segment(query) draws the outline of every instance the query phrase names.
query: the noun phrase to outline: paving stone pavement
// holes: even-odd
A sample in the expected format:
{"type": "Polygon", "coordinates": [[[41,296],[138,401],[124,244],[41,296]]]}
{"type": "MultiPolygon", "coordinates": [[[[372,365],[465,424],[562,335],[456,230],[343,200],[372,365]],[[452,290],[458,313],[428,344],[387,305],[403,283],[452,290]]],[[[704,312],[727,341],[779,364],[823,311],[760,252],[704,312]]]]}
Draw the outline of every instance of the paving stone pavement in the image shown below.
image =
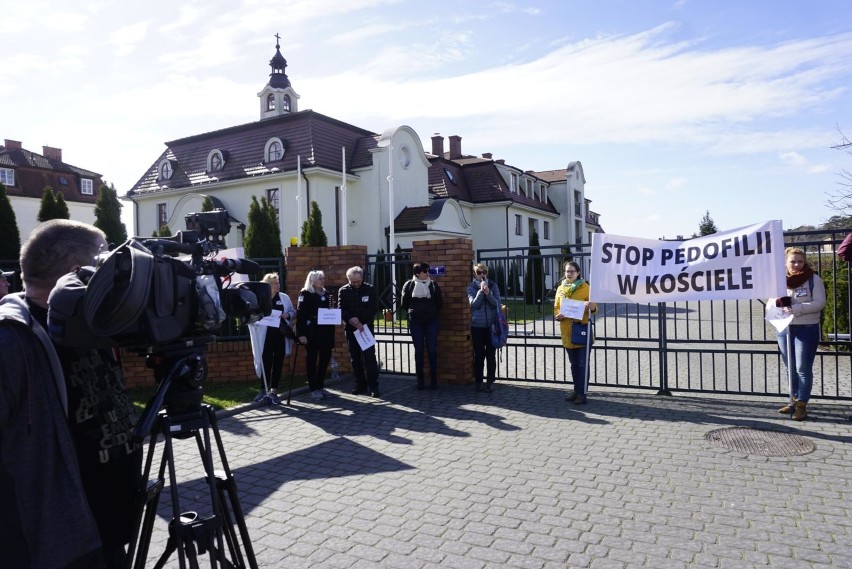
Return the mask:
{"type": "MultiPolygon", "coordinates": [[[[349,383],[341,384],[336,397],[314,403],[307,394],[297,395],[291,407],[253,407],[218,422],[259,567],[326,568],[521,568],[852,567],[852,423],[845,420],[849,404],[812,402],[814,420],[797,424],[776,412],[781,399],[681,394],[666,398],[647,391],[609,389],[593,391],[587,405],[578,407],[564,401],[565,386],[498,381],[492,394],[474,392],[473,386],[443,386],[437,391],[416,391],[411,377],[382,377],[382,400],[348,394],[349,383]],[[727,450],[704,440],[708,431],[735,426],[794,433],[807,438],[817,449],[803,456],[766,457],[727,450]]],[[[209,502],[199,476],[200,458],[193,440],[175,442],[182,510],[203,509],[209,502]]],[[[164,495],[152,538],[148,567],[165,548],[171,505],[164,495]]],[[[166,567],[178,567],[177,556],[172,555],[166,567]]]]}

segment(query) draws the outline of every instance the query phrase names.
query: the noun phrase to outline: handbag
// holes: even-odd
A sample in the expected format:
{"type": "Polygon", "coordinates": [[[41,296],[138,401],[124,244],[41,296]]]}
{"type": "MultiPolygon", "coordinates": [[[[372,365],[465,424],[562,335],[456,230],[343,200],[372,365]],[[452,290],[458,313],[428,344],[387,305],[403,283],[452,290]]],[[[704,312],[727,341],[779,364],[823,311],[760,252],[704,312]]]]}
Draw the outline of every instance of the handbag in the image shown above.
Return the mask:
{"type": "Polygon", "coordinates": [[[571,333],[571,343],[575,345],[580,345],[584,346],[588,344],[590,345],[594,343],[594,334],[589,334],[591,327],[580,322],[572,322],[571,333]]]}

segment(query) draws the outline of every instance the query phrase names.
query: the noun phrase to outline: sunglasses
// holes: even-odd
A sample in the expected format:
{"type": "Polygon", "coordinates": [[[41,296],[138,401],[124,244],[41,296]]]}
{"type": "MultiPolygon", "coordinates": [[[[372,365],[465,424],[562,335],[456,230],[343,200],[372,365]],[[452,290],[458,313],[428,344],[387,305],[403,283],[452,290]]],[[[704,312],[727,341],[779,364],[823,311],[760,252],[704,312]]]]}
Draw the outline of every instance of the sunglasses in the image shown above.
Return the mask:
{"type": "Polygon", "coordinates": [[[486,271],[477,270],[476,273],[478,275],[486,275],[489,273],[486,271]]]}

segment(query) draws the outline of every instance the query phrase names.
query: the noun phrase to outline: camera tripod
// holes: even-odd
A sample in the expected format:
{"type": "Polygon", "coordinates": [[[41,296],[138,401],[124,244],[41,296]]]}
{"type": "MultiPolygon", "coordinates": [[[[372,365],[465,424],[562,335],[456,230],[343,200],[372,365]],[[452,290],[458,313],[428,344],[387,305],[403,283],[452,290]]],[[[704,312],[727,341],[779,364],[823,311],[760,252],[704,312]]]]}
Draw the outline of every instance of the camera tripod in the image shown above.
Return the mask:
{"type": "Polygon", "coordinates": [[[199,568],[198,555],[209,554],[211,568],[258,569],[237,493],[236,484],[228,464],[213,408],[200,402],[202,384],[207,375],[203,350],[184,348],[179,356],[172,353],[147,364],[155,369],[155,376],[163,376],[157,391],[145,411],[135,434],[138,441],[151,434],[142,479],[147,485],[139,501],[132,540],[128,552],[128,559],[134,569],[142,569],[146,562],[161,492],[165,485],[165,473],[167,468],[173,516],[168,526],[169,536],[165,549],[155,565],[157,569],[164,567],[170,556],[177,551],[180,569],[199,568]],[[212,511],[204,517],[193,511],[182,512],[178,489],[173,444],[175,439],[194,438],[204,468],[205,480],[209,490],[209,503],[212,511]],[[157,478],[149,482],[158,439],[161,434],[164,440],[157,478]],[[214,450],[210,440],[212,431],[221,470],[214,470],[214,450]],[[159,409],[165,400],[165,409],[159,409]]]}

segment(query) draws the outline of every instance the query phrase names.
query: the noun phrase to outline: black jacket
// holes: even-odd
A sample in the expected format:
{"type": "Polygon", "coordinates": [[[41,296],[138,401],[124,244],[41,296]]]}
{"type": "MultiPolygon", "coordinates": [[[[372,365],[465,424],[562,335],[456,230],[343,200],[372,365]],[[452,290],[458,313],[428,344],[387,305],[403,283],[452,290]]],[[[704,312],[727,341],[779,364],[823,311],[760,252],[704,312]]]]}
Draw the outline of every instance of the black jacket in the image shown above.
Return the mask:
{"type": "Polygon", "coordinates": [[[318,312],[320,308],[331,308],[331,296],[327,290],[320,294],[310,290],[302,290],[299,294],[297,306],[296,337],[307,337],[309,344],[314,344],[318,347],[325,348],[334,346],[334,338],[335,327],[330,325],[317,325],[318,312]]]}
{"type": "Polygon", "coordinates": [[[357,317],[361,323],[367,325],[372,329],[375,316],[378,309],[378,300],[375,287],[369,283],[363,282],[357,289],[348,283],[339,289],[339,301],[338,305],[342,312],[341,316],[346,325],[346,331],[352,331],[356,330],[348,322],[353,317],[357,317]]]}
{"type": "Polygon", "coordinates": [[[416,281],[412,279],[403,284],[401,306],[408,311],[408,321],[426,322],[430,322],[438,318],[438,312],[441,308],[443,304],[442,294],[439,285],[434,281],[430,281],[429,287],[431,298],[414,298],[412,295],[416,281]]]}

